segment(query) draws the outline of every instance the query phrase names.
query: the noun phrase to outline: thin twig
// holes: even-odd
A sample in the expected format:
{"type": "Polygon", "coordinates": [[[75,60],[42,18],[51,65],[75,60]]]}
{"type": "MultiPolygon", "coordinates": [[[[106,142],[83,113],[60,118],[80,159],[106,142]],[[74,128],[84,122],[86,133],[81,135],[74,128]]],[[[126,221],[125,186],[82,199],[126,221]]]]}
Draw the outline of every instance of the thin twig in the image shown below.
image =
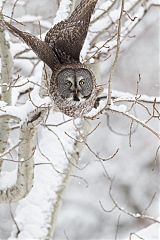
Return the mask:
{"type": "Polygon", "coordinates": [[[124,0],[122,0],[121,3],[121,9],[120,16],[118,22],[117,38],[117,45],[115,57],[113,64],[111,68],[111,69],[108,82],[108,97],[107,104],[110,108],[111,103],[112,87],[112,77],[115,70],[116,65],[118,60],[118,56],[120,51],[120,41],[121,27],[121,23],[123,14],[124,6],[124,0]]]}
{"type": "Polygon", "coordinates": [[[120,221],[121,213],[118,217],[116,229],[115,240],[117,240],[119,227],[120,223],[120,221]]]}
{"type": "Polygon", "coordinates": [[[17,4],[19,0],[16,0],[13,5],[10,19],[10,24],[13,18],[14,12],[17,4]]]}
{"type": "Polygon", "coordinates": [[[20,232],[20,229],[14,217],[11,206],[11,203],[9,203],[9,206],[11,218],[15,225],[17,230],[16,233],[16,238],[20,232]]]}

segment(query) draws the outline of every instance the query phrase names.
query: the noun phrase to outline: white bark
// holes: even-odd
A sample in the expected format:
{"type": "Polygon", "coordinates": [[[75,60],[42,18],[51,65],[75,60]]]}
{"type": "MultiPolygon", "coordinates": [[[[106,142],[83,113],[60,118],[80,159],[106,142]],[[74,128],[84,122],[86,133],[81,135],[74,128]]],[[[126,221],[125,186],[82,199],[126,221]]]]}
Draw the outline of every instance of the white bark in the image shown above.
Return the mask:
{"type": "MultiPolygon", "coordinates": [[[[12,70],[13,66],[12,57],[10,51],[9,42],[6,40],[5,33],[0,27],[0,45],[1,65],[1,74],[0,78],[1,90],[1,100],[5,101],[7,104],[11,104],[11,89],[8,90],[7,87],[11,82],[12,78],[12,70]]],[[[9,134],[9,117],[5,117],[2,121],[2,119],[0,119],[0,153],[4,152],[6,148],[8,140],[9,134]]],[[[2,169],[2,164],[3,162],[0,158],[0,173],[2,169]]]]}
{"type": "Polygon", "coordinates": [[[27,123],[23,124],[23,125],[21,129],[20,136],[19,140],[20,140],[18,155],[18,162],[19,160],[18,167],[17,180],[15,185],[12,186],[12,187],[1,190],[0,191],[0,203],[5,203],[15,201],[17,201],[25,197],[29,192],[33,185],[34,167],[34,154],[36,142],[36,129],[32,127],[28,127],[27,123]]]}

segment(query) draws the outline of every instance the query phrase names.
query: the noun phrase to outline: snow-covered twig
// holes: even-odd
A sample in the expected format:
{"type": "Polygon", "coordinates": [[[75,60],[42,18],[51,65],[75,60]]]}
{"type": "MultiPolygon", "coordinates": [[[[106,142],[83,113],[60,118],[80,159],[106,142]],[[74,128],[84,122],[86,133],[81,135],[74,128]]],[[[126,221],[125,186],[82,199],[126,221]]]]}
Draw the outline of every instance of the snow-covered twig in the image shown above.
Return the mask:
{"type": "MultiPolygon", "coordinates": [[[[127,105],[121,105],[119,106],[113,105],[120,102],[124,102],[129,103],[129,102],[134,103],[138,103],[138,102],[141,98],[142,102],[149,103],[151,103],[153,106],[153,113],[149,117],[149,121],[151,118],[155,118],[159,119],[160,118],[160,114],[156,108],[155,105],[159,103],[160,100],[158,96],[157,100],[155,97],[150,97],[141,95],[137,96],[136,95],[134,96],[130,94],[123,95],[123,94],[124,93],[115,91],[114,96],[113,94],[112,105],[109,107],[108,108],[106,104],[107,102],[107,97],[105,96],[99,99],[97,105],[98,105],[96,109],[92,109],[92,111],[85,116],[85,118],[90,119],[96,119],[99,115],[107,113],[116,113],[118,114],[126,117],[132,121],[142,126],[149,131],[159,139],[160,139],[160,133],[153,129],[147,124],[148,122],[148,120],[146,121],[140,119],[136,117],[127,110],[127,105]],[[116,96],[117,96],[119,100],[116,100],[116,96]],[[155,114],[155,110],[157,114],[156,116],[155,114]],[[120,96],[121,94],[122,98],[120,96]]],[[[150,113],[148,107],[144,105],[141,106],[144,107],[148,110],[149,115],[150,115],[150,113]]],[[[108,90],[104,90],[105,93],[108,90]]]]}

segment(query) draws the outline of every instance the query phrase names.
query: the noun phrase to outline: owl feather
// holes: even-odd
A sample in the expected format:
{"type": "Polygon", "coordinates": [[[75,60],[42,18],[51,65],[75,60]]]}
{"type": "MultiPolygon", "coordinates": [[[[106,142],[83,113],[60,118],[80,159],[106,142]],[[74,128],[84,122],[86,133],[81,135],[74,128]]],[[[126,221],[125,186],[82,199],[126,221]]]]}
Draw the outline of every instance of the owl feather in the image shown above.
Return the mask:
{"type": "Polygon", "coordinates": [[[83,46],[87,33],[91,16],[98,0],[82,0],[80,4],[78,5],[69,18],[64,21],[62,21],[57,24],[46,33],[45,41],[40,40],[35,36],[27,32],[22,31],[18,29],[9,23],[4,20],[1,20],[1,25],[9,30],[13,34],[21,38],[35,53],[35,54],[53,70],[55,64],[74,63],[79,62],[80,52],[83,46]]]}
{"type": "Polygon", "coordinates": [[[80,54],[82,48],[87,34],[91,16],[95,7],[97,0],[82,0],[81,2],[76,8],[68,19],[60,22],[50,29],[46,35],[45,40],[53,50],[54,51],[56,52],[57,56],[61,63],[66,63],[79,62],[79,58],[80,54]]]}
{"type": "Polygon", "coordinates": [[[21,31],[9,23],[3,20],[2,21],[3,26],[7,28],[11,33],[19,37],[24,40],[24,41],[35,53],[38,57],[52,69],[54,66],[54,65],[59,63],[59,62],[56,55],[49,45],[45,42],[39,39],[35,36],[27,32],[25,32],[21,31]]]}
{"type": "Polygon", "coordinates": [[[0,25],[7,28],[10,32],[21,38],[38,56],[40,59],[50,67],[52,71],[52,75],[50,81],[49,92],[50,98],[54,101],[54,105],[57,106],[60,111],[71,117],[77,117],[89,111],[94,107],[97,96],[99,90],[96,85],[96,80],[94,75],[90,69],[86,66],[80,63],[79,56],[85,40],[87,34],[91,16],[94,10],[96,4],[98,0],[82,0],[80,4],[76,8],[68,19],[62,21],[57,24],[46,33],[45,42],[41,40],[29,33],[21,31],[7,22],[3,20],[0,21],[0,25]],[[73,80],[72,89],[65,85],[68,80],[64,77],[67,71],[70,71],[70,75],[72,73],[71,79],[73,80]],[[83,88],[79,85],[80,81],[77,80],[79,76],[85,84],[83,88]],[[65,95],[62,93],[65,88],[65,95]],[[76,72],[80,74],[81,72],[81,75],[76,75],[76,72]],[[63,71],[65,74],[61,74],[63,71]]]}

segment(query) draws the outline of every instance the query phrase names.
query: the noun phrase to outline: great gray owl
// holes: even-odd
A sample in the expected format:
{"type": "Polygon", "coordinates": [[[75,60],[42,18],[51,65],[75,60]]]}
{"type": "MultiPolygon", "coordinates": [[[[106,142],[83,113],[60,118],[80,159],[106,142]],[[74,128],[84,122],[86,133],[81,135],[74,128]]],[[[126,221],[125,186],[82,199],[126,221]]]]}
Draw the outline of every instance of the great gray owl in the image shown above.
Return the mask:
{"type": "Polygon", "coordinates": [[[57,24],[46,33],[45,41],[43,41],[34,36],[29,33],[21,31],[2,19],[2,23],[9,31],[23,39],[26,44],[31,47],[33,51],[37,54],[40,59],[50,67],[52,71],[52,75],[50,81],[50,85],[49,90],[50,96],[53,100],[58,109],[67,115],[73,117],[78,117],[85,113],[89,112],[93,107],[95,103],[99,89],[96,85],[96,81],[94,75],[90,69],[86,66],[80,62],[79,58],[81,49],[82,49],[87,33],[90,21],[91,15],[93,11],[98,0],[82,0],[76,8],[68,19],[62,21],[57,24]]]}

